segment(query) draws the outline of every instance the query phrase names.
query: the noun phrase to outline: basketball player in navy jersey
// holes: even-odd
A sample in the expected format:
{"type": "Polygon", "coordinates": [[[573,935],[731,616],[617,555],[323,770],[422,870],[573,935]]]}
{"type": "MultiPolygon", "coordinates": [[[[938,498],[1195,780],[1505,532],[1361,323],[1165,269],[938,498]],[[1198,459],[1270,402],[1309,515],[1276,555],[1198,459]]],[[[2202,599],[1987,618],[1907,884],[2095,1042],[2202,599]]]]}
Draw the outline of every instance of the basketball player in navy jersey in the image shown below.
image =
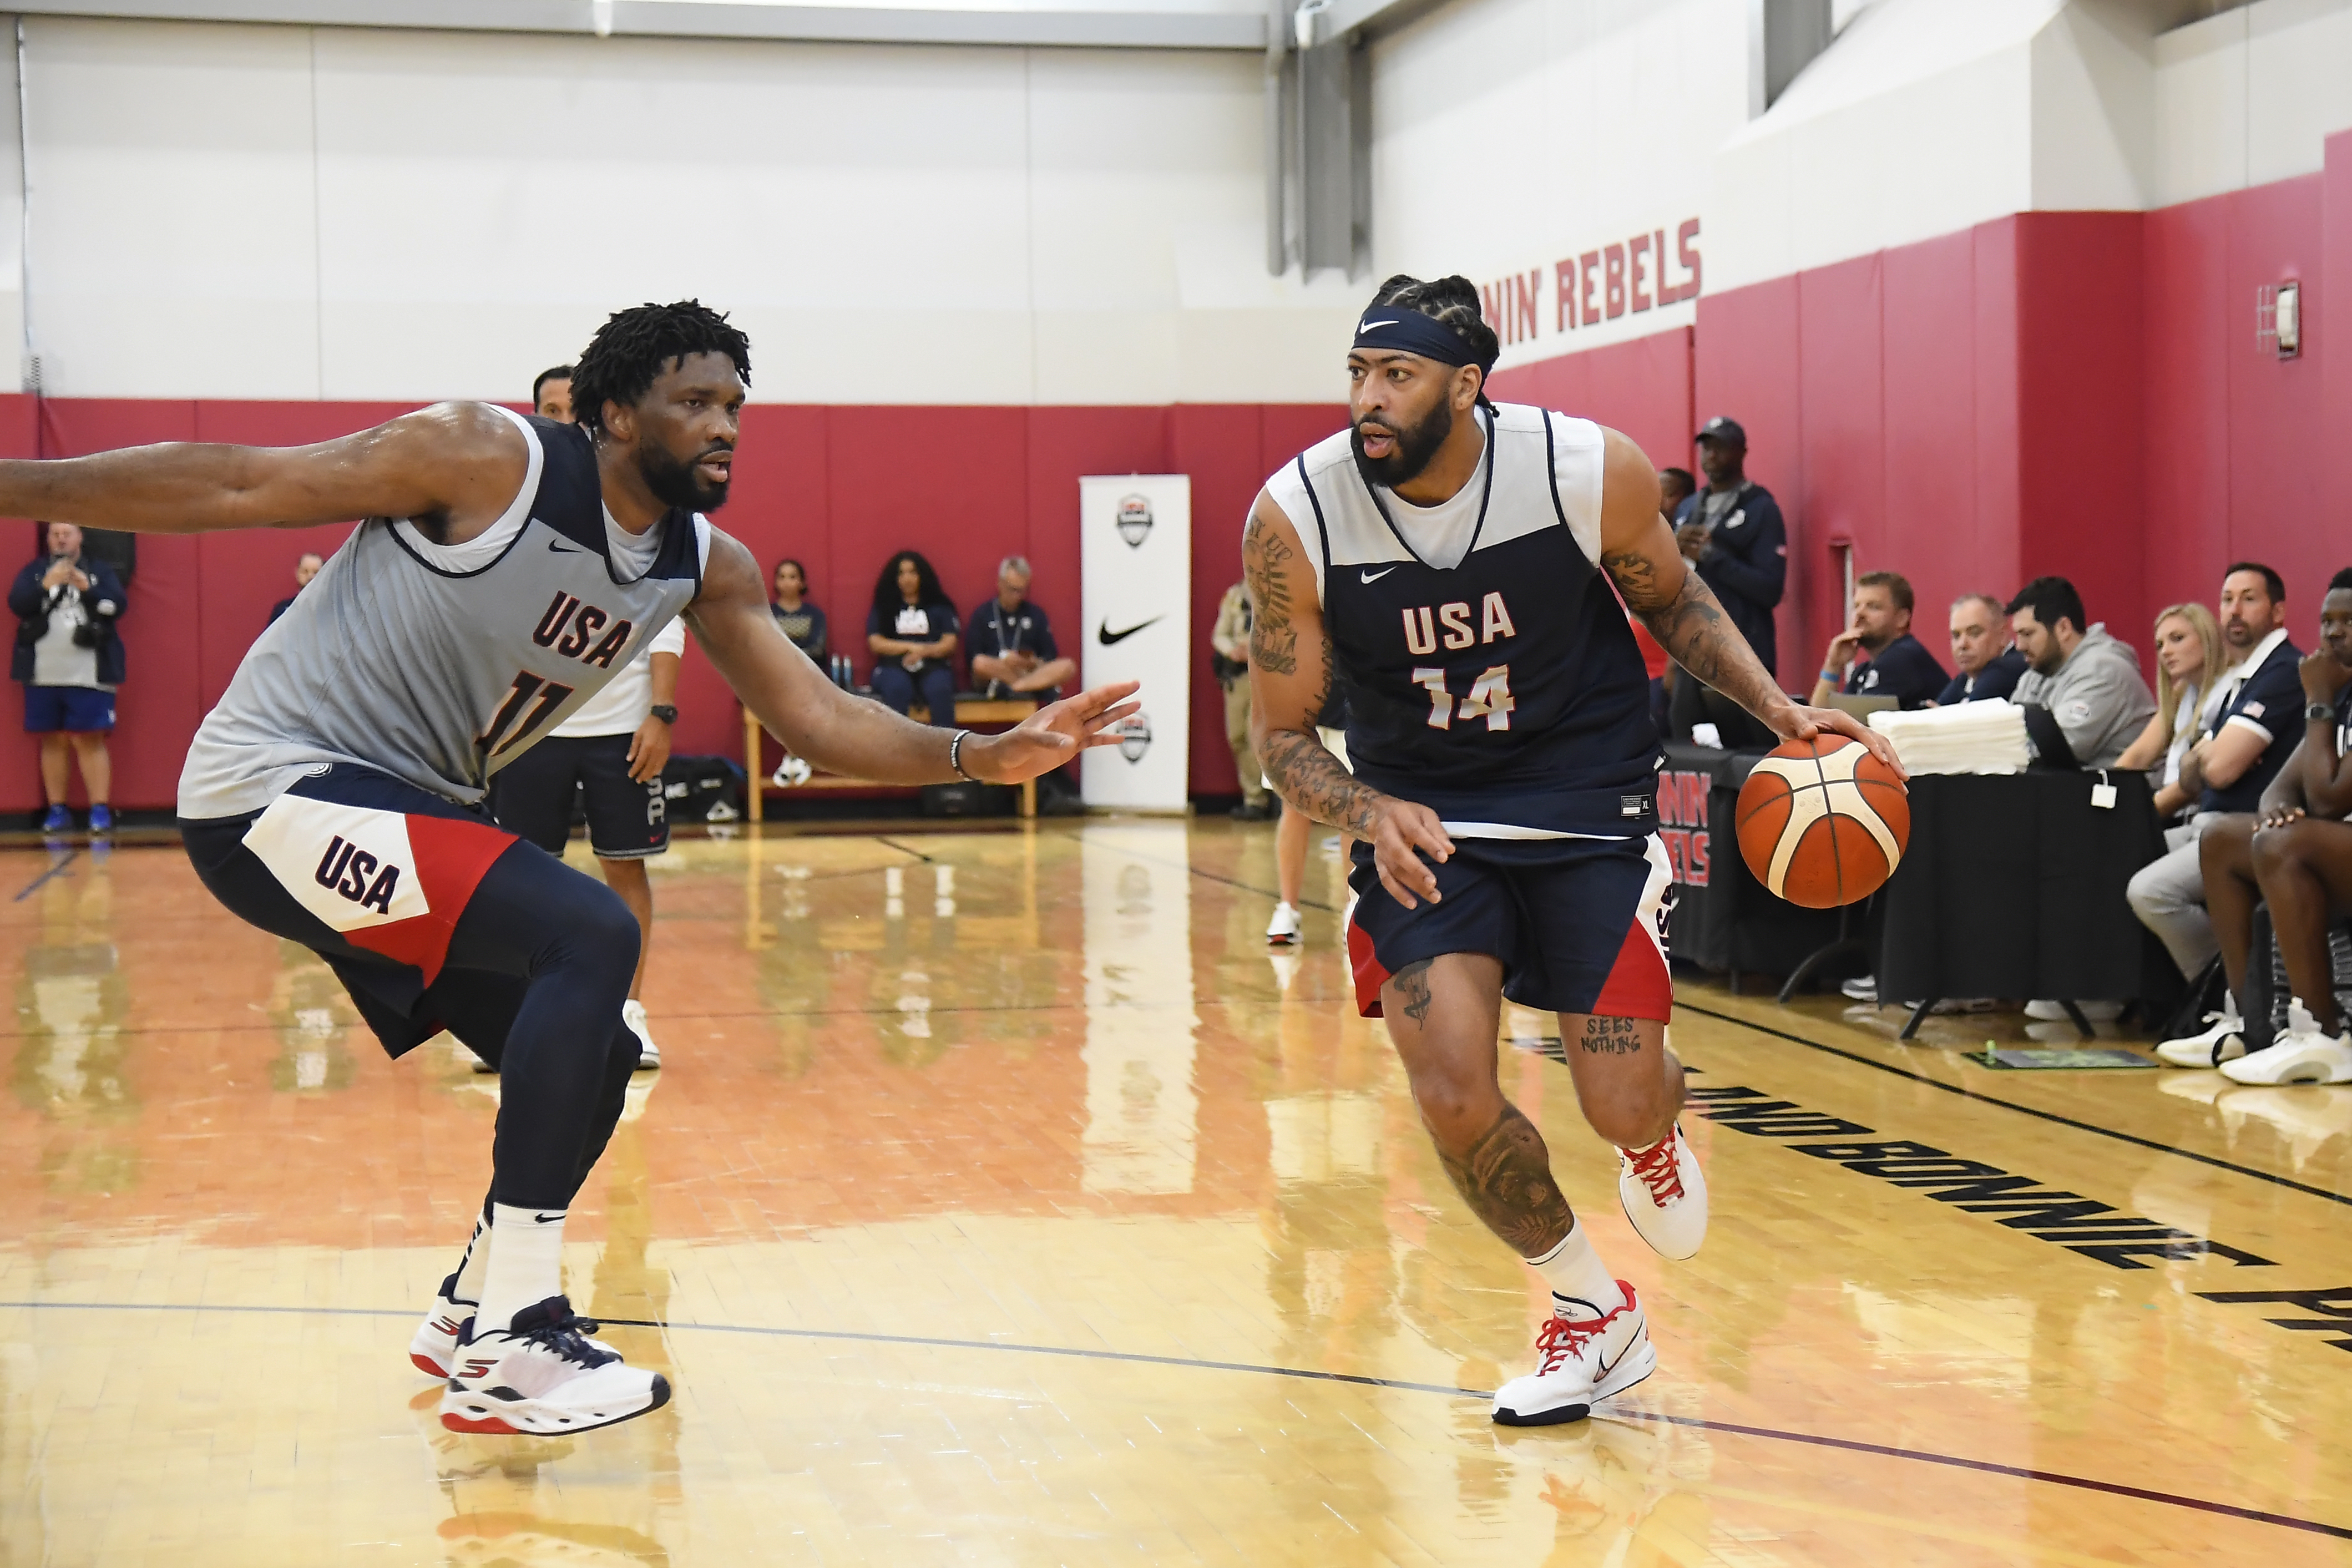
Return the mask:
{"type": "Polygon", "coordinates": [[[644,1415],[669,1397],[662,1377],[625,1365],[562,1295],[560,1252],[566,1210],[617,1123],[640,1047],[621,1013],[641,940],[635,917],[609,887],[490,824],[480,809],[493,776],[589,700],[679,614],[751,711],[800,755],[855,777],[913,784],[963,778],[1013,784],[1063,764],[1133,711],[1133,683],[1097,689],[1040,710],[1011,732],[987,737],[918,724],[840,690],[778,631],[752,555],[706,520],[726,499],[750,368],[747,340],[721,316],[691,301],[620,311],[602,327],[572,374],[575,426],[465,402],[435,406],[336,441],[285,450],[174,443],[58,461],[0,461],[0,512],[176,534],[363,519],[294,605],[262,634],[194,739],[180,784],[181,829],[199,879],[236,915],[321,954],[394,1057],[446,1027],[503,1074],[489,1194],[473,1239],[411,1343],[411,1360],[446,1383],[440,1418],[451,1429],[494,1434],[576,1432],[644,1415]]]}
{"type": "Polygon", "coordinates": [[[1498,1087],[1497,1040],[1501,998],[1556,1013],[1583,1115],[1620,1152],[1619,1196],[1634,1228],[1664,1257],[1692,1257],[1707,1227],[1704,1175],[1676,1127],[1684,1072],[1665,1045],[1672,994],[1664,946],[1672,877],[1656,830],[1654,776],[1660,758],[1643,660],[1618,595],[1686,671],[1738,701],[1784,739],[1850,733],[1893,765],[1891,747],[1843,713],[1801,707],[1778,688],[1682,555],[1662,515],[1656,469],[1631,440],[1591,422],[1483,396],[1498,346],[1467,280],[1395,278],[1381,287],[1348,356],[1353,424],[1274,474],[1254,504],[1244,544],[1252,598],[1253,731],[1266,773],[1290,805],[1357,836],[1349,944],[1361,1012],[1384,1018],[1447,1173],[1476,1215],[1543,1275],[1554,1297],[1534,1371],[1497,1391],[1493,1417],[1510,1426],[1570,1421],[1649,1374],[1656,1362],[1635,1293],[1601,1263],[1553,1179],[1544,1139],[1498,1087]],[[1351,773],[1321,744],[1312,723],[1335,685],[1346,696],[1351,773]]]}

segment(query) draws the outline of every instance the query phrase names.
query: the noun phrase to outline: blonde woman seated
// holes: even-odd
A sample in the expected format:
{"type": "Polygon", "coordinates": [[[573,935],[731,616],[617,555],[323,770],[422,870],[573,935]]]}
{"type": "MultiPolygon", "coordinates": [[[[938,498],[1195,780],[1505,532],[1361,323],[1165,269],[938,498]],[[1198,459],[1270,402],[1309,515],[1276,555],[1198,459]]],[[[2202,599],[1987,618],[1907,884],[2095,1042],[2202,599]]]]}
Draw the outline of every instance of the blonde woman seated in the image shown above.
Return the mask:
{"type": "MultiPolygon", "coordinates": [[[[2154,630],[2158,668],[2157,710],[2145,729],[2116,762],[2117,768],[2149,770],[2157,778],[2154,804],[2160,821],[2171,822],[2194,804],[2197,795],[2180,784],[2181,763],[2200,732],[2201,705],[2215,691],[2225,665],[2226,649],[2212,614],[2200,604],[2169,605],[2157,616],[2154,630]]],[[[2186,826],[2168,830],[2168,848],[2186,841],[2186,826]]]]}

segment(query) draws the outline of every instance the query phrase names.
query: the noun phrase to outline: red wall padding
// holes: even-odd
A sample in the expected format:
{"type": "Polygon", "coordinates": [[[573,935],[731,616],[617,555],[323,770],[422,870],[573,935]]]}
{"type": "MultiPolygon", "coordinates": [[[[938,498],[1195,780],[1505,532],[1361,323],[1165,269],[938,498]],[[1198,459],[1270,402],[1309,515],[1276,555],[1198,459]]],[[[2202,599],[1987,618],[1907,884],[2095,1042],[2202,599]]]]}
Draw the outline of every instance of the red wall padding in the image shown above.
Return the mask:
{"type": "MultiPolygon", "coordinates": [[[[831,616],[833,646],[867,669],[863,631],[876,575],[891,552],[911,547],[929,556],[961,612],[992,594],[996,562],[1009,552],[1029,556],[1036,572],[1032,594],[1053,618],[1064,651],[1083,659],[1076,479],[1087,473],[1189,472],[1193,476],[1196,658],[1192,697],[1192,785],[1196,794],[1231,793],[1236,785],[1217,689],[1207,669],[1207,631],[1224,587],[1239,578],[1239,528],[1258,486],[1278,463],[1345,422],[1340,405],[1179,405],[1172,407],[820,407],[756,405],[747,408],[734,492],[718,522],[750,546],[766,571],[785,554],[804,562],[815,598],[831,616]]],[[[338,527],[143,538],[122,631],[129,665],[114,747],[117,804],[134,809],[170,806],[188,738],[226,684],[275,601],[291,591],[291,567],[305,549],[332,550],[349,530],[338,527]]],[[[403,411],[395,405],[33,399],[0,396],[0,456],[66,457],[154,441],[197,439],[289,446],[345,434],[403,411]]],[[[708,661],[689,652],[681,683],[678,749],[735,755],[740,744],[740,710],[708,661]]],[[[0,720],[0,811],[31,810],[40,800],[34,749],[17,723],[0,720]]]]}

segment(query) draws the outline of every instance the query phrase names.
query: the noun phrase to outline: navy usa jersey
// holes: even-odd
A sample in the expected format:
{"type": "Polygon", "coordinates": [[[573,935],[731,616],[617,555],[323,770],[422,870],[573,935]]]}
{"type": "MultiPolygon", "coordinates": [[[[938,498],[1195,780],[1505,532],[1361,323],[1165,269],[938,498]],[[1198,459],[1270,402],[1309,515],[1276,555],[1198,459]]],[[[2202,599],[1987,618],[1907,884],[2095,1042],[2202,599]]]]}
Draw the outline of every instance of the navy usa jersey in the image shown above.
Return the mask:
{"type": "Polygon", "coordinates": [[[1643,836],[1654,831],[1658,740],[1649,716],[1646,668],[1621,604],[1599,566],[1604,436],[1597,424],[1529,406],[1504,404],[1479,416],[1489,438],[1477,472],[1452,501],[1417,509],[1363,479],[1345,430],[1311,447],[1267,480],[1266,493],[1294,523],[1314,567],[1339,687],[1348,704],[1347,739],[1354,773],[1381,791],[1430,806],[1455,837],[1512,839],[1643,836]]]}

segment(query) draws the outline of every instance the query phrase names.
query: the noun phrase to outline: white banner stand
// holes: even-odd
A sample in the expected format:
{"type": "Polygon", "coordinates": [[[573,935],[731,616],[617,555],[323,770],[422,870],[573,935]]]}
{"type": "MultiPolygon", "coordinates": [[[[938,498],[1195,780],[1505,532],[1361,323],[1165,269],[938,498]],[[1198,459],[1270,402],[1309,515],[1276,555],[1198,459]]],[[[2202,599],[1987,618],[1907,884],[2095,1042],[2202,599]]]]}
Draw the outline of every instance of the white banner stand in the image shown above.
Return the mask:
{"type": "Polygon", "coordinates": [[[1189,774],[1191,629],[1191,519],[1189,475],[1081,477],[1080,481],[1083,612],[1081,674],[1087,687],[1125,679],[1140,680],[1142,710],[1124,725],[1119,746],[1090,749],[1081,763],[1082,797],[1089,806],[1181,812],[1187,806],[1189,774]]]}

